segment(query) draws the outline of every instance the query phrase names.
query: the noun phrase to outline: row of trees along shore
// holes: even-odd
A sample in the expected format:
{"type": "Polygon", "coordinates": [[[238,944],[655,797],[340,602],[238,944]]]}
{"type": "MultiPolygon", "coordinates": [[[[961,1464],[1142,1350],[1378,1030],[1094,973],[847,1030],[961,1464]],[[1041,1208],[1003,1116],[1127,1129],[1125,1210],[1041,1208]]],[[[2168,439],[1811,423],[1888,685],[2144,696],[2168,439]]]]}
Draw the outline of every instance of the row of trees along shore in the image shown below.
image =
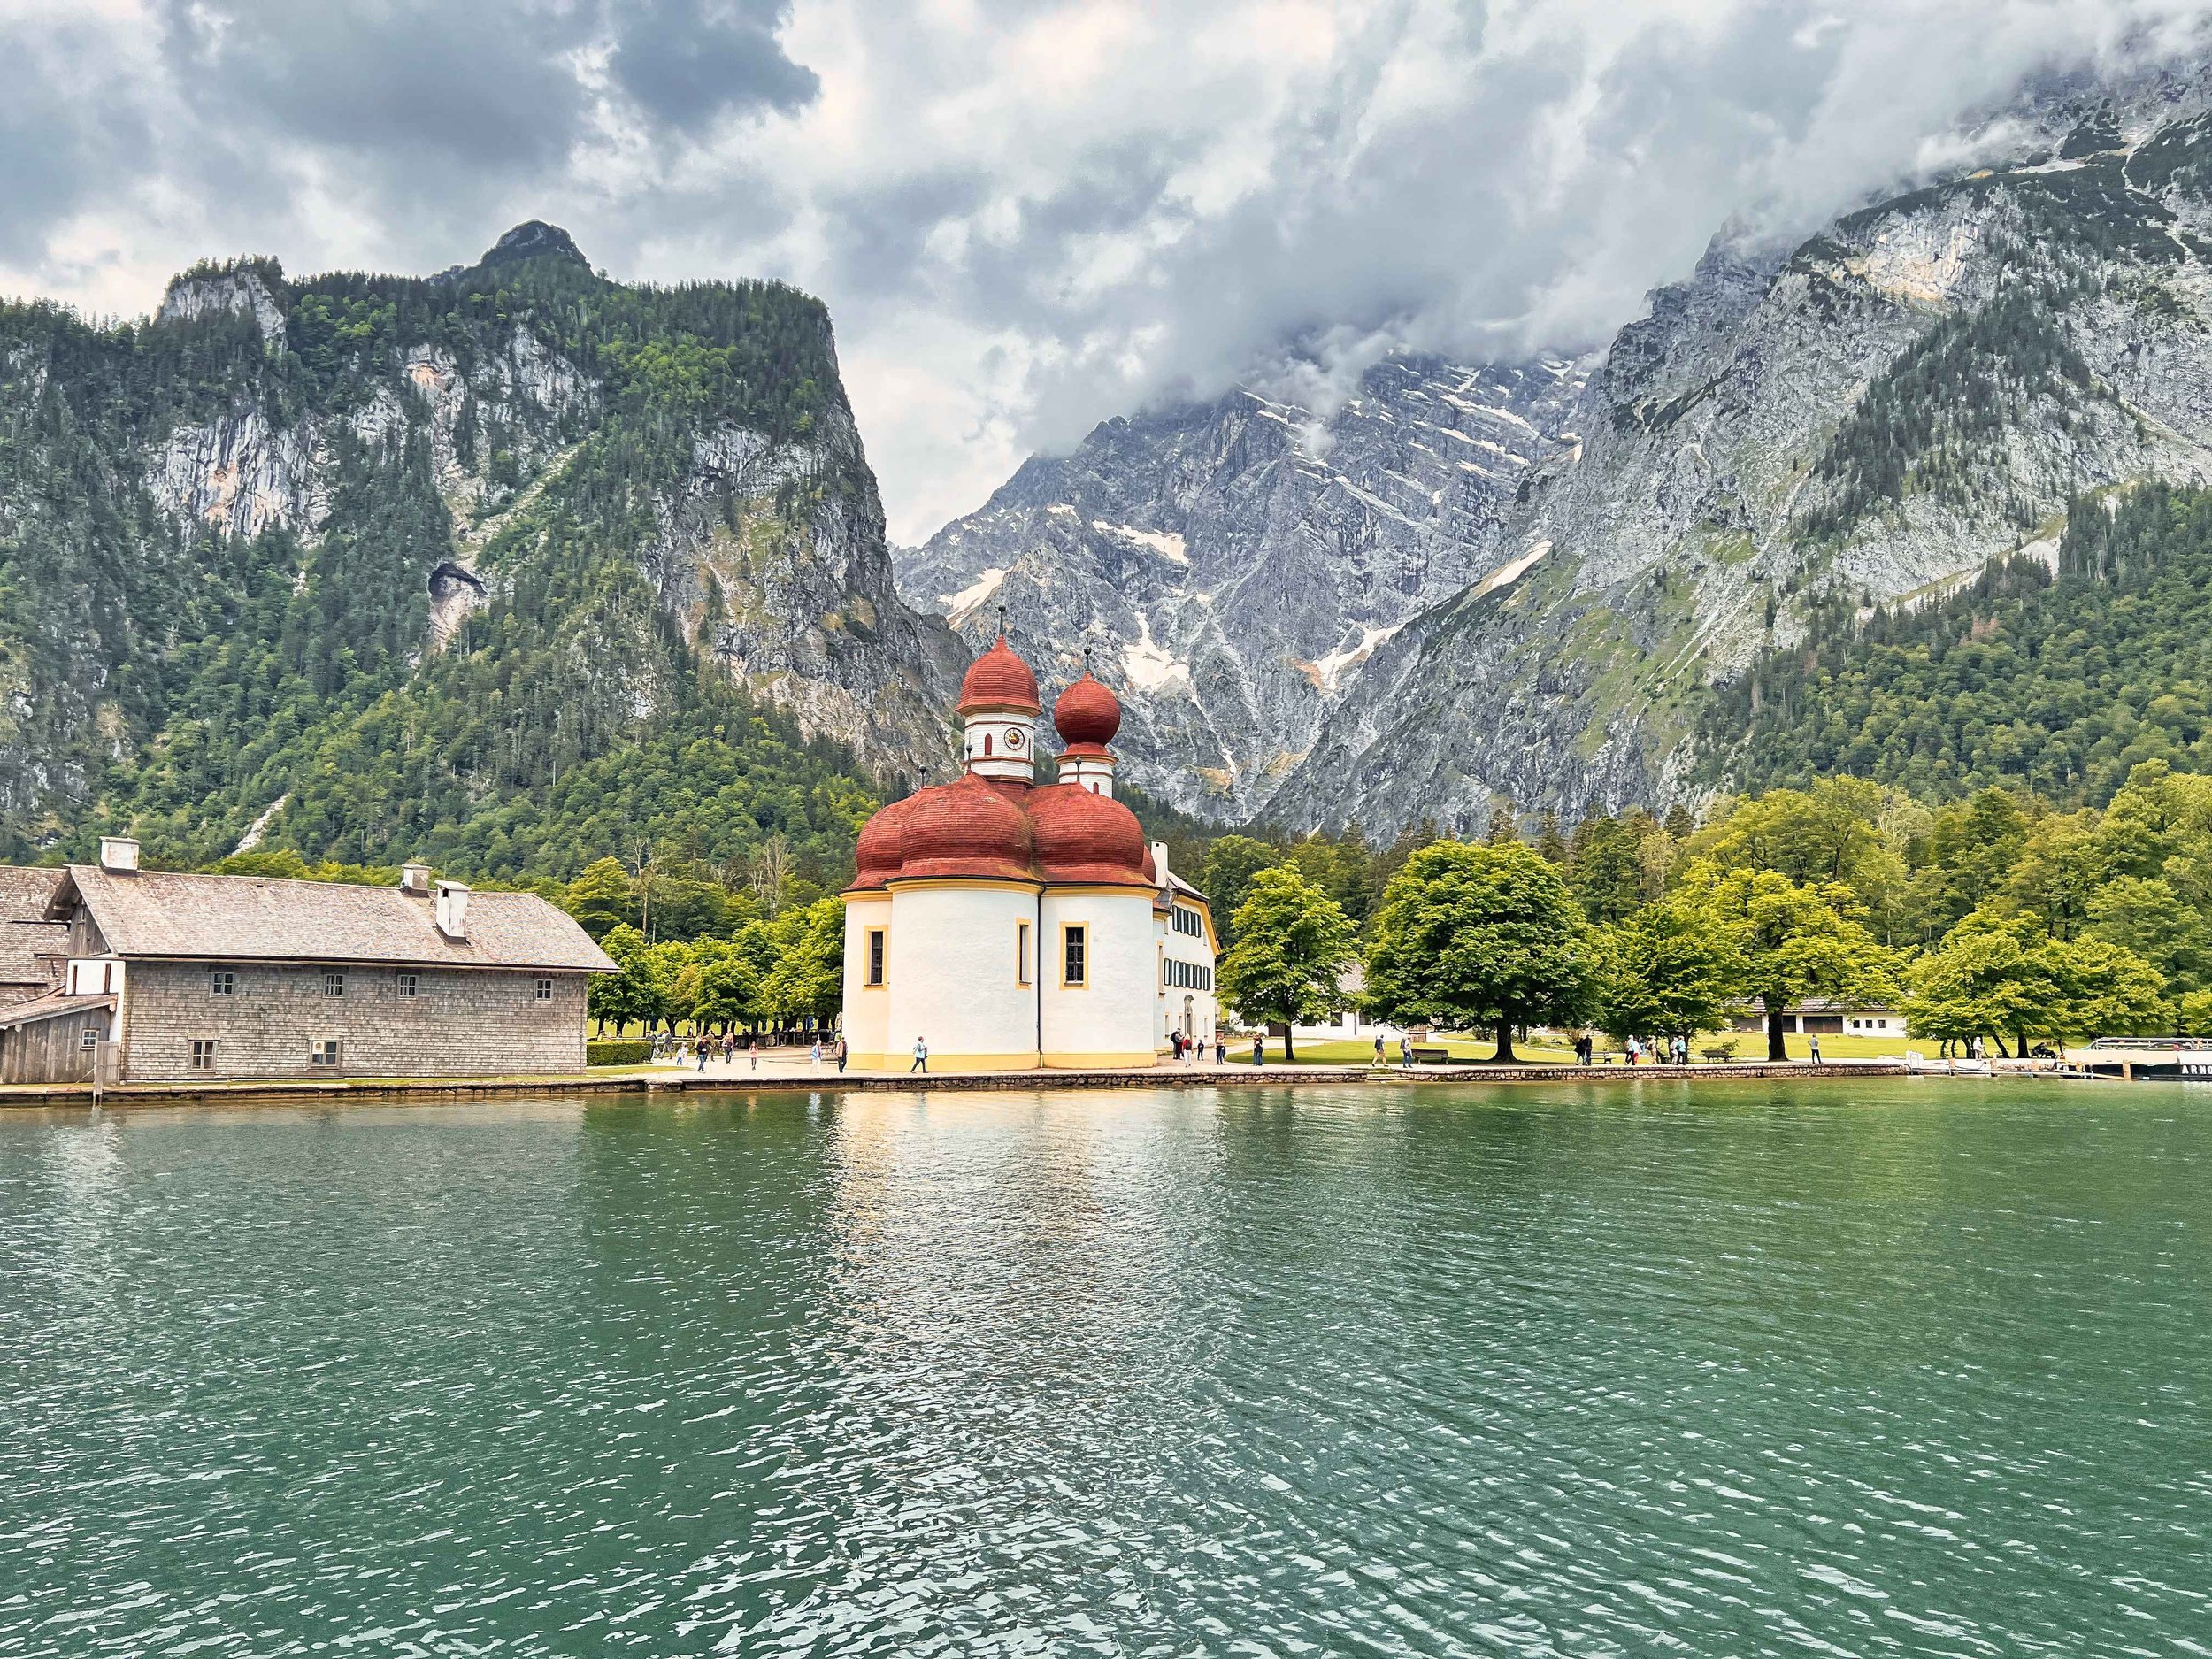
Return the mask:
{"type": "Polygon", "coordinates": [[[601,1029],[639,1024],[648,1030],[688,1025],[705,1031],[826,1025],[837,1018],[842,997],[843,904],[791,867],[787,850],[771,840],[749,860],[744,887],[727,885],[709,870],[667,864],[633,874],[614,857],[595,860],[557,896],[618,965],[618,973],[595,978],[588,990],[588,1012],[601,1029]]]}
{"type": "Polygon", "coordinates": [[[2177,1031],[2212,1035],[2212,778],[2141,764],[2106,806],[2067,810],[2001,787],[1933,806],[1871,781],[1847,778],[1717,802],[1699,822],[1685,810],[1590,818],[1568,833],[1547,818],[1532,844],[1502,810],[1484,841],[1443,839],[1424,827],[1377,851],[1355,832],[1287,841],[1221,836],[1203,849],[1204,880],[1228,945],[1217,978],[1224,1002],[1243,1019],[1286,1027],[1325,1020],[1347,1006],[1341,979],[1356,963],[1363,968],[1363,1009],[1391,1023],[1495,1033],[1498,1061],[1510,1061],[1517,1030],[1591,1025],[1617,1038],[1692,1038],[1763,1004],[1770,1058],[1785,1058],[1783,1008],[1810,998],[1900,1006],[1918,1039],[1945,1044],[1980,1038],[2008,1055],[2040,1042],[2177,1031]]]}
{"type": "MultiPolygon", "coordinates": [[[[1771,1056],[1783,1056],[1780,1009],[1809,997],[1899,1005],[1919,1039],[1945,1043],[1981,1037],[2008,1054],[2037,1041],[2170,1031],[2212,1035],[2212,778],[2144,762],[2104,805],[2070,810],[2004,787],[1931,805],[1892,787],[1848,777],[1715,802],[1707,810],[1593,816],[1570,829],[1547,815],[1529,833],[1502,808],[1483,840],[1448,840],[1425,824],[1379,847],[1355,828],[1299,838],[1214,834],[1162,815],[1174,868],[1199,871],[1226,949],[1217,979],[1225,1004],[1246,1021],[1286,1026],[1325,1019],[1343,1007],[1342,973],[1361,964],[1368,1012],[1399,1024],[1494,1032],[1508,1059],[1517,1029],[1589,1025],[1617,1038],[1695,1036],[1763,1002],[1771,1056]]],[[[589,1012],[603,1025],[787,1026],[834,1020],[841,995],[841,872],[780,836],[719,864],[660,849],[635,872],[611,856],[588,864],[572,881],[511,879],[568,908],[621,969],[593,982],[589,1012]]],[[[396,871],[325,862],[276,849],[229,857],[213,867],[244,873],[386,882],[396,871]]]]}

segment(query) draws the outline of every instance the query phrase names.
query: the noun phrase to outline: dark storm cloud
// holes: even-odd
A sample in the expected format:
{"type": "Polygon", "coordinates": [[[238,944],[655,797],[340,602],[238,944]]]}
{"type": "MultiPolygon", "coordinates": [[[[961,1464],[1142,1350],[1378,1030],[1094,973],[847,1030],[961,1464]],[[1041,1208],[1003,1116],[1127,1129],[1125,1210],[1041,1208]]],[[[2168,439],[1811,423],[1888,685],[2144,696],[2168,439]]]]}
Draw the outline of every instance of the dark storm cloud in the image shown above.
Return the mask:
{"type": "Polygon", "coordinates": [[[604,54],[617,119],[630,118],[650,137],[666,132],[696,133],[724,115],[801,105],[816,91],[814,76],[785,56],[774,33],[787,7],[780,0],[387,0],[370,5],[300,4],[297,0],[165,0],[165,47],[175,83],[204,115],[231,123],[250,119],[301,143],[329,146],[381,164],[408,165],[434,155],[483,173],[512,173],[557,165],[587,134],[599,100],[589,70],[595,54],[604,54]]]}
{"type": "Polygon", "coordinates": [[[464,161],[472,168],[503,173],[555,164],[565,154],[588,107],[588,97],[566,58],[588,40],[589,19],[572,5],[517,4],[442,4],[431,0],[362,7],[298,4],[295,0],[166,0],[163,45],[167,69],[183,97],[216,131],[233,134],[246,127],[297,146],[330,149],[385,165],[419,165],[429,157],[464,161]]]}
{"type": "Polygon", "coordinates": [[[73,25],[37,27],[26,21],[0,19],[0,62],[8,83],[0,96],[0,261],[16,262],[36,258],[50,227],[77,211],[89,196],[150,161],[151,143],[145,122],[119,93],[107,40],[98,30],[73,25]]]}
{"type": "Polygon", "coordinates": [[[662,124],[695,132],[732,109],[757,107],[788,111],[812,98],[819,88],[816,74],[786,58],[776,38],[788,9],[786,0],[611,0],[612,74],[632,101],[662,124]]]}

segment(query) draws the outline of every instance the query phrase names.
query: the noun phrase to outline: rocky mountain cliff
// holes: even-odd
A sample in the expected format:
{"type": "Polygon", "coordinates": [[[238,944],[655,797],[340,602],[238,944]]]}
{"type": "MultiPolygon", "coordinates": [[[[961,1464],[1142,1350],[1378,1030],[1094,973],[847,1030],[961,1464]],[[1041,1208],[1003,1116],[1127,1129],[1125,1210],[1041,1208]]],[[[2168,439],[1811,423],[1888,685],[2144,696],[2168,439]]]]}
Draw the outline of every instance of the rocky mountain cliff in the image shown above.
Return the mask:
{"type": "Polygon", "coordinates": [[[1172,408],[1102,424],[1068,457],[1032,459],[980,510],[895,557],[902,589],[918,604],[935,603],[972,644],[995,634],[1002,605],[1012,638],[1054,685],[1079,674],[1085,648],[1125,694],[1126,772],[1141,787],[1181,808],[1226,820],[1249,817],[1296,771],[1331,710],[1353,691],[1370,657],[1410,620],[1494,567],[1500,525],[1529,471],[1576,442],[1569,417],[1585,387],[1587,365],[1558,359],[1483,367],[1402,357],[1377,365],[1341,407],[1325,415],[1241,388],[1214,403],[1172,408]]]}
{"type": "Polygon", "coordinates": [[[895,592],[877,490],[839,380],[827,316],[817,302],[773,283],[628,288],[595,274],[564,231],[534,222],[510,233],[478,263],[424,280],[342,274],[295,280],[268,260],[201,266],[175,280],[151,321],[101,328],[48,305],[0,307],[0,841],[18,857],[109,822],[135,824],[175,856],[212,856],[249,838],[365,860],[436,851],[505,869],[549,853],[546,822],[600,814],[594,837],[634,853],[655,816],[620,780],[625,754],[678,733],[708,742],[691,764],[719,776],[734,748],[768,746],[739,772],[794,785],[791,801],[743,803],[739,826],[833,832],[854,763],[891,785],[942,763],[946,709],[964,657],[948,629],[902,605],[895,592]],[[614,795],[595,808],[572,792],[592,768],[614,795]]]}
{"type": "Polygon", "coordinates": [[[1065,462],[1032,462],[986,510],[897,559],[914,601],[972,607],[995,582],[1054,620],[1090,627],[1137,702],[1147,787],[1213,815],[1388,833],[1420,818],[1479,831],[1499,803],[1565,815],[1696,798],[1736,776],[1729,735],[1697,720],[1716,686],[1794,646],[1815,607],[1921,603],[2021,548],[2053,558],[2070,499],[2147,480],[2212,477],[2212,126],[2203,75],[2149,74],[2124,87],[2043,90],[2007,113],[2015,141],[1985,167],[1855,211],[1794,246],[1717,240],[1688,280],[1654,293],[1649,309],[1587,367],[1557,365],[1540,407],[1486,394],[1534,430],[1497,459],[1501,489],[1463,515],[1408,511],[1428,473],[1402,463],[1417,442],[1456,457],[1417,400],[1371,392],[1362,411],[1386,442],[1302,450],[1286,417],[1276,471],[1329,481],[1305,500],[1340,501],[1383,541],[1421,523],[1429,561],[1388,607],[1350,603],[1366,572],[1298,515],[1216,517],[1211,568],[1169,608],[1149,597],[1156,559],[1106,560],[1118,526],[1183,532],[1165,442],[1237,409],[1109,424],[1065,462]],[[1161,626],[1251,569],[1294,585],[1277,630],[1240,637],[1239,677],[1201,678],[1204,652],[1161,626]],[[1239,768],[1200,760],[1197,783],[1157,775],[1215,749],[1221,710],[1240,717],[1239,768]],[[1268,655],[1283,638],[1282,657],[1333,664],[1298,693],[1268,655]],[[1156,647],[1188,667],[1192,687],[1136,672],[1156,647]]]}
{"type": "Polygon", "coordinates": [[[2158,77],[2126,91],[2055,99],[2026,112],[2034,137],[1997,165],[1855,211],[1793,249],[1714,249],[1688,284],[1655,294],[1650,315],[1619,335],[1574,419],[1588,436],[1575,462],[1540,472],[1500,534],[1507,553],[1542,556],[1509,593],[1464,593],[1395,638],[1271,809],[1288,821],[1480,824],[1498,802],[1565,813],[1694,798],[1735,775],[1727,733],[1692,733],[1710,687],[1797,641],[1812,606],[1918,602],[1970,579],[1992,558],[2025,548],[2053,559],[2070,498],[2153,478],[2200,479],[2212,468],[2212,131],[2200,81],[2158,77]]]}

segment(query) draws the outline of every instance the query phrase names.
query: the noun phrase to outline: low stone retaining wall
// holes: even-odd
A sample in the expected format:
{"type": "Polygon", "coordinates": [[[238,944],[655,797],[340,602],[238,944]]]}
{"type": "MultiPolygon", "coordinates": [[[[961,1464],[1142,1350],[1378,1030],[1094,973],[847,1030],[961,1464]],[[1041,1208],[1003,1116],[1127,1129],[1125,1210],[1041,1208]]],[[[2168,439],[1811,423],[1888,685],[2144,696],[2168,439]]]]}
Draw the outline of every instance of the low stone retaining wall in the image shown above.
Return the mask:
{"type": "MultiPolygon", "coordinates": [[[[1737,1063],[1686,1066],[1458,1065],[1376,1068],[1337,1065],[1173,1065],[1141,1069],[1008,1072],[884,1073],[696,1072],[442,1079],[305,1079],[234,1084],[150,1083],[113,1087],[103,1092],[103,1102],[116,1107],[277,1103],[425,1103],[577,1094],[806,1089],[818,1092],[1033,1091],[1049,1089],[1277,1087],[1287,1084],[1402,1083],[1452,1084],[1685,1081],[1907,1076],[1901,1062],[1854,1060],[1825,1063],[1737,1063]]],[[[0,1090],[0,1109],[87,1108],[94,1102],[90,1085],[14,1086],[0,1090]]]]}

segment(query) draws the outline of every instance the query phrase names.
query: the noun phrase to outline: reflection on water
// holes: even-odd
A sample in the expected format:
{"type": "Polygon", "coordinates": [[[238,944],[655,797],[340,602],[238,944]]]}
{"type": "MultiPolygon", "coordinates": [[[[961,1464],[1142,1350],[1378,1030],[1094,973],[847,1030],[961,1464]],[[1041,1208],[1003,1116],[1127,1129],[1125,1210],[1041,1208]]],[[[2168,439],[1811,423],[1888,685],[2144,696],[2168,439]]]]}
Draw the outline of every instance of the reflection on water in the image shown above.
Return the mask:
{"type": "Polygon", "coordinates": [[[2204,1106],[2180,1090],[1868,1083],[1791,1094],[1776,1086],[1423,1091],[692,1096],[682,1102],[0,1120],[0,1653],[711,1653],[2104,1654],[2190,1652],[2212,1632],[2212,1334],[2205,1329],[2212,1143],[2204,1106]]]}

